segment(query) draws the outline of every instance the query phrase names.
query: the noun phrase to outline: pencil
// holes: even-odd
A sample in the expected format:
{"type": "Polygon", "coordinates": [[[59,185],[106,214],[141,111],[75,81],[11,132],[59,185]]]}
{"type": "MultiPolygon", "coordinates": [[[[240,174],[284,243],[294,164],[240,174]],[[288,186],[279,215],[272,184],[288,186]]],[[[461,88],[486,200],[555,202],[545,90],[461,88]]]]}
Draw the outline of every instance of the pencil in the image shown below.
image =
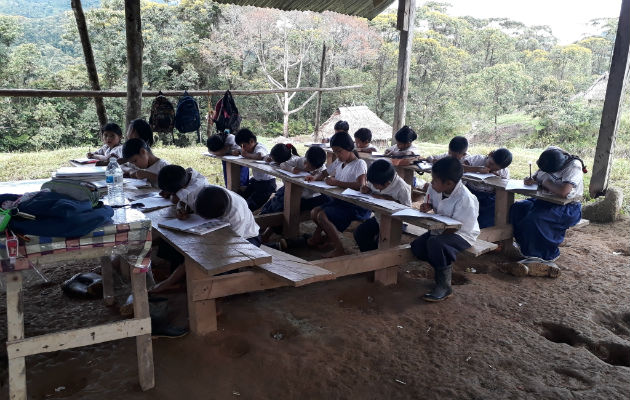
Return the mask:
{"type": "Polygon", "coordinates": [[[532,175],[532,163],[533,162],[529,161],[529,176],[531,179],[532,175]]]}

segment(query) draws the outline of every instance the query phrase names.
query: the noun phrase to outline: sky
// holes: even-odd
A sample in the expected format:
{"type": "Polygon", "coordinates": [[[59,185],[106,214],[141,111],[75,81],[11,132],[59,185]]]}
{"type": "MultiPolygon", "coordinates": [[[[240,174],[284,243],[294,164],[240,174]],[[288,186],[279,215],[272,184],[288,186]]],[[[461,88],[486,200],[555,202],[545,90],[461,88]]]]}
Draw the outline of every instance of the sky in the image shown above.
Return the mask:
{"type": "MultiPolygon", "coordinates": [[[[621,0],[527,0],[523,1],[513,0],[439,0],[453,5],[447,14],[457,16],[467,15],[479,18],[500,17],[506,17],[530,25],[546,25],[551,26],[554,36],[558,38],[561,45],[572,43],[581,39],[585,33],[589,33],[588,21],[597,18],[619,17],[621,4],[621,0]]],[[[424,4],[425,0],[416,0],[418,5],[424,4]]]]}

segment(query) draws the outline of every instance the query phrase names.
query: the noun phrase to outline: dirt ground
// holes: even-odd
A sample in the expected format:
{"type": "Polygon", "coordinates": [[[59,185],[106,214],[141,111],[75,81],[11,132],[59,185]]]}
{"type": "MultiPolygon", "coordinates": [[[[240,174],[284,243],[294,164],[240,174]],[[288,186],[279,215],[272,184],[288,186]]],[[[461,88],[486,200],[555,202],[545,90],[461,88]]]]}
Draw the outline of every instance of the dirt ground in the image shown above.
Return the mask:
{"type": "MultiPolygon", "coordinates": [[[[398,284],[387,288],[371,282],[369,273],[297,288],[285,288],[231,297],[220,302],[219,330],[204,337],[187,336],[180,339],[157,339],[153,341],[156,387],[144,393],[139,390],[134,339],[27,357],[28,392],[31,399],[65,398],[70,399],[531,399],[630,399],[630,218],[608,225],[594,224],[569,232],[558,263],[563,270],[560,278],[516,278],[500,273],[496,264],[507,260],[498,254],[457,260],[454,297],[442,303],[428,304],[418,298],[432,287],[430,266],[419,262],[399,267],[398,284]]],[[[116,309],[106,307],[101,300],[72,300],[63,295],[58,284],[79,271],[91,270],[95,266],[77,262],[44,269],[52,284],[44,284],[36,274],[27,273],[25,297],[26,337],[58,330],[79,327],[120,319],[116,309]]],[[[185,293],[169,294],[170,313],[178,324],[186,324],[185,293]]],[[[0,355],[0,399],[8,398],[6,349],[0,355]]],[[[0,342],[6,341],[6,302],[3,288],[0,297],[0,342]]]]}

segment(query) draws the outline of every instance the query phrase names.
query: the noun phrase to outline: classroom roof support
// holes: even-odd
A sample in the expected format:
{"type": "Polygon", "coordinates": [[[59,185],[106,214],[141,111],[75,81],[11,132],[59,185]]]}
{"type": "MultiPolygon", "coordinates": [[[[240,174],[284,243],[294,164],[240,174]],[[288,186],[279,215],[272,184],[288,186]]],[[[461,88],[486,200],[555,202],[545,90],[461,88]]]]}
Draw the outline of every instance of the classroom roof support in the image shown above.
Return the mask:
{"type": "Polygon", "coordinates": [[[630,0],[622,0],[621,9],[607,87],[601,121],[592,174],[589,189],[591,197],[597,197],[603,195],[607,189],[610,172],[612,165],[612,159],[615,140],[620,118],[620,105],[628,74],[628,54],[630,47],[630,0]]]}
{"type": "Polygon", "coordinates": [[[394,108],[394,118],[392,126],[392,140],[395,133],[405,124],[406,114],[406,108],[408,93],[410,63],[410,59],[412,48],[414,24],[416,8],[416,0],[399,0],[397,23],[397,28],[400,32],[396,90],[394,108]]]}
{"type": "Polygon", "coordinates": [[[127,70],[128,68],[127,89],[126,126],[134,119],[138,118],[141,114],[142,96],[142,90],[143,86],[142,81],[142,67],[143,45],[141,27],[141,13],[140,0],[125,0],[125,7],[126,32],[127,54],[127,70]]]}

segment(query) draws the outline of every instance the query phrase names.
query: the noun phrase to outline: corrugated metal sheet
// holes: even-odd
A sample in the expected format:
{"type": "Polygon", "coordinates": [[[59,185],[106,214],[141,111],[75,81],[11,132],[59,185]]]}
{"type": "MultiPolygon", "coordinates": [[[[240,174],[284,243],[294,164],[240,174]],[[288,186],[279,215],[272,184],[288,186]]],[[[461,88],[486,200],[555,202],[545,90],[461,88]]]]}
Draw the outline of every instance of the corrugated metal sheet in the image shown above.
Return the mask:
{"type": "Polygon", "coordinates": [[[395,1],[393,0],[323,0],[319,1],[315,0],[215,0],[216,2],[226,4],[231,4],[243,6],[252,6],[266,8],[274,8],[282,10],[287,10],[312,11],[316,12],[331,11],[343,14],[362,17],[372,19],[379,14],[395,1]]]}

